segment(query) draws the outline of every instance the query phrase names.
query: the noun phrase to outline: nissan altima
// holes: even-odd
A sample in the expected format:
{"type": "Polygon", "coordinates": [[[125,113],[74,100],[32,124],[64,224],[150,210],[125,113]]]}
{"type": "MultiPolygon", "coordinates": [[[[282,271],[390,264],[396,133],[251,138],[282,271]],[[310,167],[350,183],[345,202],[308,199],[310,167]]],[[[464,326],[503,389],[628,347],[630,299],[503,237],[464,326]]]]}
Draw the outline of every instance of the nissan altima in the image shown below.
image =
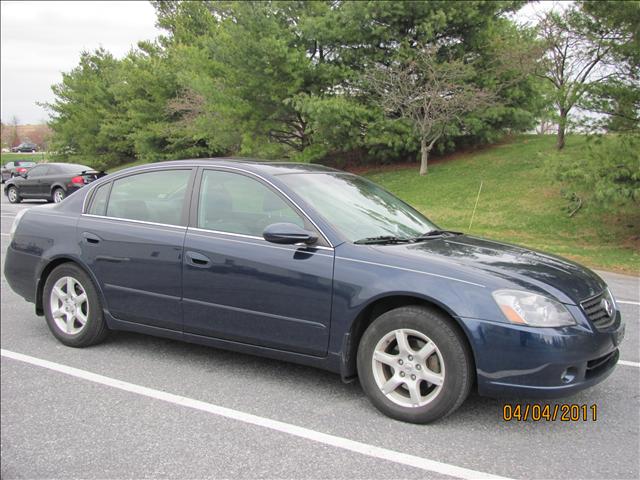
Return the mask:
{"type": "Polygon", "coordinates": [[[189,160],[135,167],[101,178],[56,204],[21,210],[15,219],[5,262],[5,276],[12,289],[33,304],[59,342],[72,347],[86,347],[102,341],[110,330],[128,330],[304,364],[336,372],[346,381],[358,380],[373,405],[389,417],[424,424],[450,414],[462,404],[473,387],[483,396],[560,397],[600,383],[615,369],[625,328],[619,310],[605,282],[596,273],[567,260],[527,249],[440,228],[418,211],[364,178],[319,165],[223,160],[189,160]]]}

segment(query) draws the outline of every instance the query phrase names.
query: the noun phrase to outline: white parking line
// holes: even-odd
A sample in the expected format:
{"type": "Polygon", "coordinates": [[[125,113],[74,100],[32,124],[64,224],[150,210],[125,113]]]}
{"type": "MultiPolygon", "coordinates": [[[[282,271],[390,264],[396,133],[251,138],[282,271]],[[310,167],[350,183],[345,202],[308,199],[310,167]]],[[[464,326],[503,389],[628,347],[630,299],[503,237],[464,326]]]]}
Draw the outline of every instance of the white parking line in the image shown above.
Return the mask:
{"type": "Polygon", "coordinates": [[[618,364],[628,366],[639,368],[640,368],[640,363],[636,362],[627,361],[621,360],[620,360],[619,359],[618,364]]]}
{"type": "Polygon", "coordinates": [[[465,479],[507,479],[502,477],[387,449],[337,436],[327,434],[295,425],[223,407],[209,403],[130,383],[61,364],[7,350],[1,349],[0,354],[5,357],[55,371],[89,381],[151,398],[186,407],[295,436],[323,444],[368,456],[427,471],[465,479]]]}
{"type": "Polygon", "coordinates": [[[616,303],[623,304],[636,305],[640,305],[640,302],[632,301],[628,301],[616,300],[616,303]]]}

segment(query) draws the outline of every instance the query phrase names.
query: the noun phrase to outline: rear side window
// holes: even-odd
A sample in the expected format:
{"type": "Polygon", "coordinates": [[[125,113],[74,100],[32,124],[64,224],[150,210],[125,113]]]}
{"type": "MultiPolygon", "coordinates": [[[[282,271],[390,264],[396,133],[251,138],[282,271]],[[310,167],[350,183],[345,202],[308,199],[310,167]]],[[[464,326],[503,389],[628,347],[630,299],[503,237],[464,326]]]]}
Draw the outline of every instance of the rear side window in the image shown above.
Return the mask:
{"type": "Polygon", "coordinates": [[[107,183],[98,187],[95,193],[90,207],[87,213],[95,215],[105,215],[109,191],[111,184],[107,183]]]}
{"type": "Polygon", "coordinates": [[[275,223],[293,223],[305,229],[305,222],[291,206],[277,194],[259,181],[241,174],[220,171],[206,170],[203,174],[202,178],[198,211],[198,228],[261,237],[265,228],[269,225],[275,223]]]}
{"type": "Polygon", "coordinates": [[[113,181],[113,185],[106,210],[106,216],[173,225],[180,225],[182,212],[191,170],[168,170],[136,174],[113,181]]]}

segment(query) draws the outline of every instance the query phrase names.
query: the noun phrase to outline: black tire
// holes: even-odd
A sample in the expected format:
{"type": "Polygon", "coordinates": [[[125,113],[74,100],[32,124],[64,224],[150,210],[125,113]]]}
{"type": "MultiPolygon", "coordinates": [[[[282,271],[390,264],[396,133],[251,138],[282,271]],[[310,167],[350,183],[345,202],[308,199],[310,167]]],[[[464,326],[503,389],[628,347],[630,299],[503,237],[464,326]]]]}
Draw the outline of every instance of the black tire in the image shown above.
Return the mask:
{"type": "Polygon", "coordinates": [[[14,186],[10,186],[7,190],[7,196],[10,203],[12,203],[16,204],[21,202],[22,200],[21,196],[19,194],[18,189],[14,186]]]}
{"type": "Polygon", "coordinates": [[[435,309],[419,306],[405,306],[381,314],[367,329],[360,340],[357,357],[357,366],[360,384],[374,406],[387,416],[406,422],[422,424],[431,422],[447,416],[460,407],[468,395],[473,384],[474,374],[472,356],[462,332],[452,324],[453,320],[435,309]],[[409,329],[419,332],[435,343],[443,360],[445,376],[439,392],[427,404],[420,406],[403,406],[393,401],[383,393],[376,382],[372,361],[375,348],[379,341],[397,329],[409,329]]]}
{"type": "Polygon", "coordinates": [[[59,203],[60,202],[66,198],[66,193],[63,188],[59,187],[57,187],[52,190],[51,199],[51,201],[55,203],[59,203]]]}
{"type": "Polygon", "coordinates": [[[62,343],[71,347],[87,347],[102,342],[109,333],[104,317],[101,302],[94,283],[85,271],[73,263],[64,263],[53,270],[47,278],[43,291],[43,306],[47,324],[53,335],[62,343]],[[60,328],[54,319],[51,307],[51,297],[53,288],[57,281],[64,277],[72,277],[80,283],[87,297],[88,313],[86,323],[78,333],[70,334],[60,328]]]}

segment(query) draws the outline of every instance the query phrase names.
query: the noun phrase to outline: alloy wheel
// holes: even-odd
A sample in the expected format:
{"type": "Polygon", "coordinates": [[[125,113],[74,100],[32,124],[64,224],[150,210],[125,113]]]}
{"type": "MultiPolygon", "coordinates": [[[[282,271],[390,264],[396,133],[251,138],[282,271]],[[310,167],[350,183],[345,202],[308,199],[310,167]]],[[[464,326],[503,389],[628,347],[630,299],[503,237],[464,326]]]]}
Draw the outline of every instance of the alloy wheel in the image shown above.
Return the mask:
{"type": "Polygon", "coordinates": [[[8,190],[8,196],[11,203],[12,201],[12,203],[16,201],[18,196],[17,191],[14,187],[13,187],[8,190]]]}
{"type": "Polygon", "coordinates": [[[445,368],[442,355],[436,344],[425,335],[415,330],[409,329],[396,329],[383,336],[375,347],[372,359],[373,374],[377,386],[388,399],[401,406],[410,408],[421,407],[429,403],[438,396],[442,389],[445,377],[445,368]]]}
{"type": "Polygon", "coordinates": [[[89,304],[87,295],[83,286],[78,280],[70,276],[65,276],[58,279],[51,290],[50,299],[51,314],[56,325],[61,331],[69,335],[74,335],[80,333],[86,325],[89,313],[89,304]]]}

